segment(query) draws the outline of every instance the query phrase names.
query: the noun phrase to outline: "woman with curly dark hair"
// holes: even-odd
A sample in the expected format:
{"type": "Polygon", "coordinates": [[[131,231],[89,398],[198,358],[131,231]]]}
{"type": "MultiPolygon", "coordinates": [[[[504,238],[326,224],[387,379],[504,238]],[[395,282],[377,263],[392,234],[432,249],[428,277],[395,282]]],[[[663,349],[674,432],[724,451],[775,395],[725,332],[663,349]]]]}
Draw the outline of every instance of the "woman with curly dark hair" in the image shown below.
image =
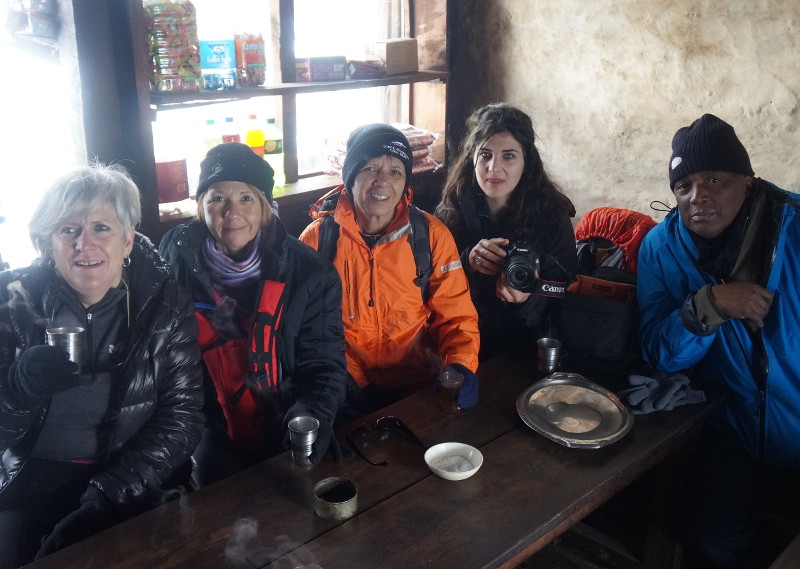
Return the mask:
{"type": "Polygon", "coordinates": [[[509,285],[505,275],[506,256],[509,246],[523,242],[539,261],[542,278],[569,281],[577,270],[576,248],[570,217],[575,215],[574,206],[547,174],[536,146],[531,118],[521,110],[505,103],[494,103],[475,110],[467,121],[467,134],[450,169],[436,214],[452,231],[470,281],[472,298],[478,311],[481,336],[481,360],[490,357],[545,334],[547,313],[551,303],[547,297],[519,290],[509,285]]]}

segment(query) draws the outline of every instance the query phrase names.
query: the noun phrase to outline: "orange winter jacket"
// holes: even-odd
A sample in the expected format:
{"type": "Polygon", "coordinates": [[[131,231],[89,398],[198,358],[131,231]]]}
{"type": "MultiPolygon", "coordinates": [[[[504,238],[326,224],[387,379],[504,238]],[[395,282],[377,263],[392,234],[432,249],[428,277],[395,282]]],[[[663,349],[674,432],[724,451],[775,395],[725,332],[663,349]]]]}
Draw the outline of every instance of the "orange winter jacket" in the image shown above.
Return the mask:
{"type": "Polygon", "coordinates": [[[320,224],[324,215],[332,215],[341,229],[333,262],[342,280],[343,294],[342,316],[344,324],[348,370],[360,387],[372,383],[383,388],[392,388],[431,380],[444,365],[459,363],[474,372],[478,364],[479,336],[476,311],[470,297],[467,280],[451,233],[443,223],[427,213],[433,268],[429,284],[430,297],[427,304],[423,303],[420,288],[415,284],[416,270],[412,249],[408,239],[411,229],[408,210],[412,195],[409,187],[397,206],[394,219],[373,249],[368,247],[359,233],[351,196],[340,186],[321,198],[311,209],[311,216],[316,219],[301,234],[300,239],[317,250],[320,224]],[[340,191],[341,195],[334,211],[320,211],[322,203],[329,195],[340,191]]]}

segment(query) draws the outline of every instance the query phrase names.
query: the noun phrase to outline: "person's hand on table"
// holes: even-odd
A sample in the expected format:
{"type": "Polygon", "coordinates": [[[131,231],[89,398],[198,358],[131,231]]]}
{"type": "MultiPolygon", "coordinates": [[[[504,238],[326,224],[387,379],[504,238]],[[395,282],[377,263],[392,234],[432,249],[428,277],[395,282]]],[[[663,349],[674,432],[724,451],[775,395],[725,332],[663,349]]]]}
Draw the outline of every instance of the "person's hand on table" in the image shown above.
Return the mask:
{"type": "Polygon", "coordinates": [[[323,460],[326,455],[330,455],[331,459],[337,464],[341,464],[344,457],[342,447],[335,435],[331,421],[324,419],[319,419],[320,423],[318,431],[317,438],[312,446],[312,452],[309,458],[312,464],[318,464],[323,460]]]}
{"type": "Polygon", "coordinates": [[[490,275],[502,273],[505,268],[505,262],[506,252],[503,247],[509,244],[509,240],[504,238],[494,238],[490,239],[482,239],[473,247],[468,256],[469,264],[474,270],[483,274],[490,275]]]}
{"type": "Polygon", "coordinates": [[[464,380],[457,397],[457,403],[461,409],[467,409],[477,404],[479,392],[479,381],[477,375],[461,364],[454,363],[445,367],[445,370],[449,369],[462,375],[464,380]]]}
{"type": "Polygon", "coordinates": [[[715,304],[723,314],[729,318],[748,319],[752,321],[759,327],[763,327],[764,319],[769,311],[773,298],[771,293],[755,283],[736,282],[715,285],[711,287],[711,296],[715,304]]]}
{"type": "Polygon", "coordinates": [[[309,410],[303,403],[298,401],[291,406],[284,417],[283,425],[284,435],[283,446],[288,449],[291,445],[288,427],[288,422],[293,418],[304,415],[316,418],[319,422],[316,439],[312,445],[312,450],[309,460],[312,464],[318,464],[323,460],[326,455],[330,455],[331,459],[337,464],[341,464],[345,456],[346,452],[341,445],[335,435],[332,421],[326,418],[318,416],[317,414],[309,410]]]}
{"type": "Polygon", "coordinates": [[[56,524],[51,533],[44,540],[35,558],[38,559],[93,535],[113,525],[116,520],[115,511],[113,505],[97,487],[90,485],[81,497],[79,508],[66,516],[56,524]]]}

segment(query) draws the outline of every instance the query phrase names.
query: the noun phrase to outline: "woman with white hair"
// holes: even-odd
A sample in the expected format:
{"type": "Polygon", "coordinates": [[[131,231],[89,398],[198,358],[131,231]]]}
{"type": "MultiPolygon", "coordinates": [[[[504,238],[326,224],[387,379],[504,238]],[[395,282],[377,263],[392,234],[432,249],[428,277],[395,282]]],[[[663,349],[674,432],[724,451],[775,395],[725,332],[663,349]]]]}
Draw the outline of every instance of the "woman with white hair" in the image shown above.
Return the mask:
{"type": "Polygon", "coordinates": [[[192,304],[148,239],[134,231],[140,219],[140,195],[135,185],[122,167],[97,165],[75,169],[55,182],[42,199],[28,228],[40,258],[33,266],[0,273],[0,568],[16,567],[89,536],[159,503],[183,474],[187,482],[191,456],[203,427],[200,353],[192,304]],[[63,348],[47,345],[47,327],[83,327],[85,346],[81,370],[63,348]]]}

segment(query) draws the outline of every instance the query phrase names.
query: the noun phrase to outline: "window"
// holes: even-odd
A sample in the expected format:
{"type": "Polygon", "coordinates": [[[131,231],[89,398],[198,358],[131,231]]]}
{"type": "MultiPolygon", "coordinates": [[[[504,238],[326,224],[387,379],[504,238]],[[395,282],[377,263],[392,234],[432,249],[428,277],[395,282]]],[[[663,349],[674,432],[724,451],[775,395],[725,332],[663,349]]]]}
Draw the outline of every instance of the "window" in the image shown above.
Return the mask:
{"type": "MultiPolygon", "coordinates": [[[[345,3],[322,0],[294,0],[295,27],[295,40],[294,49],[296,57],[321,57],[342,55],[349,59],[362,59],[369,56],[376,41],[403,36],[408,2],[404,0],[350,0],[345,3]]],[[[341,142],[358,125],[373,122],[408,122],[408,87],[396,85],[358,90],[297,95],[297,126],[298,174],[302,176],[325,171],[328,166],[327,156],[331,146],[341,142]],[[407,101],[405,105],[395,104],[399,100],[407,101]]]]}
{"type": "MultiPolygon", "coordinates": [[[[296,100],[296,128],[298,175],[304,177],[324,172],[328,167],[328,146],[345,137],[356,126],[370,122],[408,122],[408,86],[396,85],[355,90],[300,94],[296,100]]],[[[299,57],[344,55],[350,59],[361,59],[367,55],[376,40],[402,36],[407,0],[350,0],[346,6],[327,0],[294,0],[295,54],[299,57]]],[[[206,122],[212,119],[218,131],[226,119],[232,119],[233,130],[243,136],[250,115],[255,114],[261,123],[273,117],[282,127],[282,107],[280,97],[263,97],[186,109],[159,111],[153,124],[156,159],[186,158],[191,192],[196,184],[199,163],[207,148],[189,141],[203,139],[206,122]]],[[[262,35],[275,51],[279,46],[269,26],[268,2],[264,0],[232,0],[223,5],[213,0],[193,0],[197,15],[198,36],[200,40],[229,39],[237,31],[262,35]]],[[[274,69],[266,74],[278,83],[279,75],[274,69]]],[[[278,61],[268,54],[267,61],[278,61]]]]}
{"type": "Polygon", "coordinates": [[[51,47],[12,38],[3,27],[2,35],[5,57],[13,63],[14,85],[4,91],[2,115],[0,124],[4,177],[0,190],[0,215],[6,219],[0,226],[0,257],[13,268],[29,265],[36,255],[28,236],[27,224],[42,195],[55,178],[77,163],[69,134],[72,128],[70,122],[71,110],[69,106],[72,78],[67,77],[51,47]]]}

